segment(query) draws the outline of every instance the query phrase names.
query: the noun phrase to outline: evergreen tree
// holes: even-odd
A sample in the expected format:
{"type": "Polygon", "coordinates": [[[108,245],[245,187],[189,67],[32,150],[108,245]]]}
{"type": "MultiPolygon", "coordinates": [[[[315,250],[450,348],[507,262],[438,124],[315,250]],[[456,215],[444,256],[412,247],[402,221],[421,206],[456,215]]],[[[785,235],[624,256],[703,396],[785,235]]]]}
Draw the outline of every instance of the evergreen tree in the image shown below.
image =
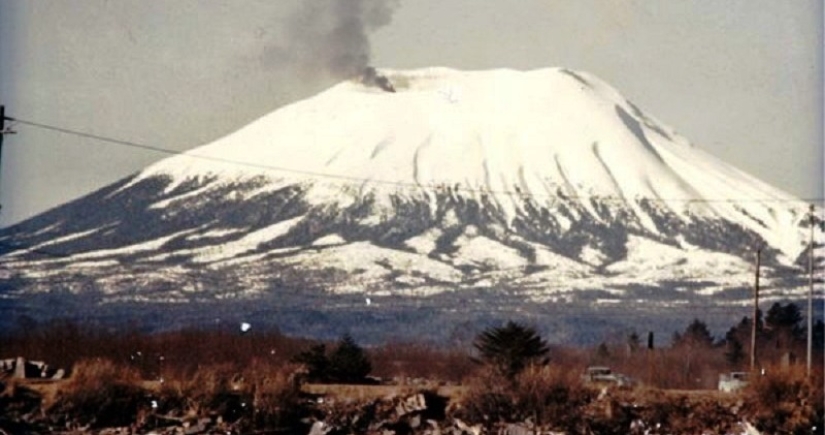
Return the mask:
{"type": "Polygon", "coordinates": [[[805,334],[805,330],[802,326],[803,317],[798,306],[792,303],[784,305],[775,302],[768,311],[765,320],[765,327],[769,332],[770,338],[774,341],[777,348],[784,349],[791,347],[794,343],[803,341],[805,334]]]}
{"type": "Polygon", "coordinates": [[[612,360],[611,353],[606,343],[602,341],[597,347],[595,353],[595,357],[599,364],[605,364],[612,360]]]}
{"type": "Polygon", "coordinates": [[[817,320],[813,327],[812,340],[812,345],[814,349],[818,349],[822,350],[825,346],[825,323],[821,320],[817,320]]]}
{"type": "Polygon", "coordinates": [[[631,355],[637,352],[641,347],[641,339],[638,333],[634,330],[629,334],[627,338],[627,342],[628,354],[631,355]]]}
{"type": "Polygon", "coordinates": [[[725,345],[726,345],[725,358],[728,363],[734,368],[738,368],[745,359],[746,355],[742,344],[739,340],[734,337],[730,337],[732,338],[726,340],[725,345]]]}
{"type": "Polygon", "coordinates": [[[475,340],[474,347],[479,351],[482,361],[494,367],[502,374],[511,380],[529,364],[538,360],[550,353],[546,342],[541,338],[535,329],[510,321],[503,327],[489,328],[481,333],[475,340]]]}
{"type": "Polygon", "coordinates": [[[305,351],[298,354],[291,361],[304,365],[307,370],[307,380],[310,382],[327,382],[329,375],[328,371],[330,363],[326,355],[326,348],[324,344],[318,344],[305,351]]]}
{"type": "Polygon", "coordinates": [[[705,323],[695,318],[688,326],[682,334],[676,333],[674,334],[673,343],[674,347],[707,348],[712,347],[714,339],[707,327],[705,323]]]}
{"type": "Polygon", "coordinates": [[[332,381],[343,383],[361,383],[372,370],[371,363],[362,348],[358,346],[354,340],[349,334],[345,334],[339,341],[337,346],[332,352],[329,357],[329,374],[332,381]]]}
{"type": "Polygon", "coordinates": [[[677,350],[681,353],[683,362],[682,377],[683,381],[687,383],[690,382],[697,377],[698,373],[697,361],[701,363],[702,359],[707,357],[707,351],[712,349],[714,340],[705,323],[695,318],[687,327],[683,333],[674,333],[673,342],[673,348],[677,350]]]}
{"type": "MultiPolygon", "coordinates": [[[[744,316],[738,324],[729,329],[725,336],[725,341],[737,340],[743,347],[747,354],[749,352],[750,348],[752,329],[752,322],[750,317],[744,316]]],[[[759,343],[763,342],[766,338],[765,329],[763,325],[761,311],[757,311],[757,339],[759,343]]]]}

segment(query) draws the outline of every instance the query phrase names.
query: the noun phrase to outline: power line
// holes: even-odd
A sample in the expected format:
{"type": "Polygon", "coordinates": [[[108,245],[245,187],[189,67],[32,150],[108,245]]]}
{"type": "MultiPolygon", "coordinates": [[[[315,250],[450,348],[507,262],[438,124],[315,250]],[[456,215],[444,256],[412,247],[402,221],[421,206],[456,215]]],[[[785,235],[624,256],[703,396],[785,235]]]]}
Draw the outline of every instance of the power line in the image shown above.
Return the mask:
{"type": "MultiPolygon", "coordinates": [[[[93,134],[61,127],[14,118],[6,118],[12,119],[21,124],[91,139],[103,142],[157,152],[174,156],[182,156],[215,162],[275,171],[291,173],[321,178],[339,179],[352,181],[404,186],[420,188],[438,188],[444,186],[418,184],[399,181],[375,179],[312,171],[241,161],[219,157],[202,155],[150,145],[93,134]]],[[[517,194],[517,192],[500,192],[502,193],[517,194]]],[[[475,191],[469,187],[462,190],[475,191]]]]}
{"type": "Polygon", "coordinates": [[[605,195],[566,195],[562,192],[555,194],[542,194],[528,193],[512,190],[483,189],[466,186],[461,186],[453,188],[443,183],[435,184],[425,184],[391,180],[358,177],[346,175],[304,170],[197,154],[131,141],[23,119],[10,117],[5,117],[6,120],[14,121],[19,124],[85,138],[101,142],[156,152],[172,156],[182,156],[219,163],[228,164],[319,178],[352,181],[362,183],[389,185],[425,190],[429,189],[436,190],[447,189],[482,194],[502,194],[527,198],[596,199],[606,201],[626,202],[630,200],[642,201],[684,203],[688,205],[695,203],[744,203],[748,202],[767,203],[825,203],[825,198],[703,198],[699,199],[677,198],[661,198],[641,197],[627,198],[619,196],[605,195]]]}
{"type": "Polygon", "coordinates": [[[109,143],[147,150],[168,154],[179,154],[180,152],[173,150],[156,146],[148,145],[136,142],[108,137],[99,135],[41,123],[10,117],[6,117],[6,119],[21,124],[62,133],[109,143]]]}

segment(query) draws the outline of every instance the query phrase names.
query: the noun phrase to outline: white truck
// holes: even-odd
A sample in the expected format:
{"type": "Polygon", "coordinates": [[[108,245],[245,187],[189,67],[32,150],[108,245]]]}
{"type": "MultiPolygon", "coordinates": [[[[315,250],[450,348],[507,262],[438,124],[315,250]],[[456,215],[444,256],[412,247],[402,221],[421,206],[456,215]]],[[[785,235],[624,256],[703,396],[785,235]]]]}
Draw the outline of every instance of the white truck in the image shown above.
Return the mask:
{"type": "Polygon", "coordinates": [[[746,372],[732,372],[728,374],[719,374],[718,390],[725,392],[732,392],[743,388],[748,385],[748,378],[749,374],[746,372]]]}

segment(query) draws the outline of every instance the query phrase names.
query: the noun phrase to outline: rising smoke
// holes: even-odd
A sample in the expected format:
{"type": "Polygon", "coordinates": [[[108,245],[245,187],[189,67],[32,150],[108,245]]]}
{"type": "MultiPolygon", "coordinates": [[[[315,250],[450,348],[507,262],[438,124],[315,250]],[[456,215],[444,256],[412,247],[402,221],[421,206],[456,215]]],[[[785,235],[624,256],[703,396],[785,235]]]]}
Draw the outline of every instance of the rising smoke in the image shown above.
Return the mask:
{"type": "Polygon", "coordinates": [[[339,79],[350,78],[361,75],[370,64],[371,46],[369,37],[372,32],[390,23],[392,16],[398,5],[398,0],[302,0],[299,7],[290,14],[282,30],[281,41],[267,51],[267,62],[275,68],[293,71],[302,75],[304,79],[339,79]]]}

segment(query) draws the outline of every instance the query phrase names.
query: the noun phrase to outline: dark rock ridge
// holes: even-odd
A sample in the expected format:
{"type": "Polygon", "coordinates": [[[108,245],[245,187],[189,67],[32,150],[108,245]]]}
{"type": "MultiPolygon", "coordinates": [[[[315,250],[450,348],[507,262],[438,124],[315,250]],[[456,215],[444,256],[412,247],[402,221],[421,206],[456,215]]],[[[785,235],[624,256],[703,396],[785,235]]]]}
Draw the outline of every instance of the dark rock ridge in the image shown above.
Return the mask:
{"type": "MultiPolygon", "coordinates": [[[[683,300],[698,307],[654,324],[653,329],[682,327],[678,322],[702,312],[713,315],[713,310],[702,310],[711,298],[701,296],[701,289],[726,287],[712,299],[722,309],[750,297],[749,289],[723,283],[727,278],[710,269],[705,276],[678,277],[678,264],[671,274],[664,270],[659,281],[609,284],[618,274],[608,267],[627,258],[628,237],[639,236],[674,248],[679,242],[662,234],[677,234],[693,245],[747,259],[749,247],[761,242],[759,236],[737,225],[720,220],[683,222],[652,201],[638,203],[653,218],[661,232],[653,235],[625,208],[591,199],[601,219],[593,219],[578,202],[557,200],[544,203],[527,198],[520,213],[508,228],[496,205],[449,189],[436,193],[434,202],[408,195],[392,196],[393,210],[374,221],[374,196],[367,194],[347,207],[312,204],[304,198],[308,185],[294,184],[244,200],[242,194],[258,190],[266,181],[262,179],[227,185],[214,180],[190,181],[165,192],[170,180],[151,178],[132,184],[129,178],[0,233],[6,272],[1,288],[7,310],[46,318],[45,310],[63,316],[121,319],[123,315],[162,328],[207,323],[218,317],[212,303],[188,307],[183,315],[180,307],[164,308],[170,316],[161,316],[129,306],[175,302],[220,302],[236,308],[216,312],[273,323],[285,330],[331,336],[352,328],[368,342],[394,335],[449,340],[458,324],[485,325],[505,317],[535,319],[551,313],[558,318],[540,323],[555,338],[587,341],[628,321],[618,315],[591,321],[614,308],[596,306],[598,299],[645,300],[652,306],[620,303],[641,319],[658,317],[673,300],[683,300]],[[463,261],[459,244],[469,230],[517,253],[520,263],[514,268],[491,261],[463,261]],[[553,290],[566,283],[553,281],[557,267],[537,262],[537,249],[550,250],[588,274],[569,281],[570,291],[553,300],[553,293],[531,304],[546,288],[553,290]],[[199,255],[220,250],[263,228],[295,219],[289,230],[214,261],[204,261],[199,255]],[[382,254],[342,269],[322,256],[355,243],[366,243],[382,254]],[[455,273],[447,276],[393,260],[394,252],[439,265],[455,273]],[[418,253],[404,241],[436,229],[431,252],[418,253]],[[601,263],[588,265],[579,256],[587,248],[602,253],[601,263]],[[267,301],[252,312],[238,300],[267,301]],[[338,236],[329,246],[312,244],[328,235],[338,236]],[[573,224],[563,230],[555,217],[566,216],[573,224]],[[376,264],[386,272],[360,275],[376,264]],[[159,201],[168,201],[166,208],[151,207],[159,201]],[[363,304],[365,296],[381,311],[363,304]],[[591,330],[571,332],[586,324],[591,330]],[[148,250],[131,248],[149,244],[148,250]],[[606,290],[622,291],[620,297],[606,290]],[[387,322],[400,323],[388,329],[387,322]]],[[[765,276],[765,289],[802,282],[805,277],[776,261],[776,251],[767,248],[762,259],[776,279],[765,276]]],[[[732,315],[717,317],[718,325],[729,325],[732,315]]]]}

